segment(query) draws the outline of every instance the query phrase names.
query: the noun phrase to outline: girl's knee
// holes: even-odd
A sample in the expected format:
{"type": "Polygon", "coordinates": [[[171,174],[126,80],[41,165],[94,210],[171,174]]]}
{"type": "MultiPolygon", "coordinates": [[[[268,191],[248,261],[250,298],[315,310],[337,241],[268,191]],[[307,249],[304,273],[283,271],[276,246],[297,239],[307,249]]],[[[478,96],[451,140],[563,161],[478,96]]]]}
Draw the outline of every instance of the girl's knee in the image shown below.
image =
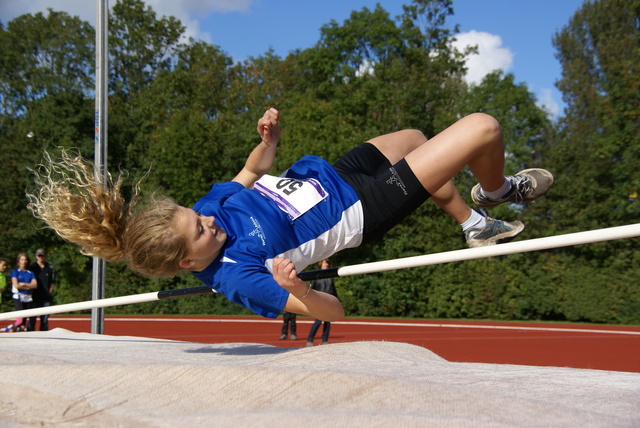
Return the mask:
{"type": "Polygon", "coordinates": [[[398,135],[399,134],[404,138],[413,142],[416,144],[421,144],[428,140],[427,139],[424,134],[420,130],[414,129],[406,129],[404,130],[398,131],[398,135]]]}
{"type": "Polygon", "coordinates": [[[395,132],[400,141],[402,141],[406,151],[405,155],[412,151],[416,149],[423,144],[428,140],[425,136],[420,130],[414,129],[406,129],[395,132]]]}
{"type": "Polygon", "coordinates": [[[466,117],[468,120],[474,122],[471,124],[478,133],[483,136],[485,140],[490,141],[502,137],[502,133],[501,128],[499,123],[493,116],[483,113],[473,113],[466,117]]]}

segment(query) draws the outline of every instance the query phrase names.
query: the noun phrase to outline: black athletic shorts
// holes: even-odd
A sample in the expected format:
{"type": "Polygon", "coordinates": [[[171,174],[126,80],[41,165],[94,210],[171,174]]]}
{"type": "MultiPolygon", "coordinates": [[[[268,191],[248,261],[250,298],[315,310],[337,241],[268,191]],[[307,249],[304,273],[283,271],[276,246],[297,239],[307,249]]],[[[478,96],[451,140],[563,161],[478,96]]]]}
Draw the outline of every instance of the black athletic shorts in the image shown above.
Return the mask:
{"type": "Polygon", "coordinates": [[[363,143],[342,156],[333,166],[338,173],[347,183],[353,187],[361,200],[364,216],[364,223],[363,244],[373,241],[380,238],[393,227],[410,214],[429,198],[430,194],[421,184],[404,159],[392,166],[389,160],[371,143],[363,143]]]}

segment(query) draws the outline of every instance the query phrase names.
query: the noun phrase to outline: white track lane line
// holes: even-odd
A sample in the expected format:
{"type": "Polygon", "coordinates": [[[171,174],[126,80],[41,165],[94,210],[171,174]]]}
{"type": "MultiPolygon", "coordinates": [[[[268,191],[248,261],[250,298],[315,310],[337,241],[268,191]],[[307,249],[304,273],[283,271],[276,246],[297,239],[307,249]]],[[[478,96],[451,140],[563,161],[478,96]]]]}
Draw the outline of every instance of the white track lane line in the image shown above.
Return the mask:
{"type": "MultiPolygon", "coordinates": [[[[640,331],[597,329],[549,327],[506,326],[498,325],[466,324],[443,324],[400,322],[348,321],[333,322],[332,324],[354,325],[400,327],[444,328],[477,329],[513,330],[530,331],[566,332],[581,333],[615,334],[640,336],[640,331]]],[[[210,323],[259,323],[282,324],[282,320],[256,319],[194,319],[184,318],[123,318],[107,317],[104,321],[137,322],[187,322],[210,323]]],[[[51,320],[70,321],[90,321],[90,318],[56,317],[51,320]]],[[[315,322],[310,320],[298,320],[297,323],[308,324],[315,322]]]]}

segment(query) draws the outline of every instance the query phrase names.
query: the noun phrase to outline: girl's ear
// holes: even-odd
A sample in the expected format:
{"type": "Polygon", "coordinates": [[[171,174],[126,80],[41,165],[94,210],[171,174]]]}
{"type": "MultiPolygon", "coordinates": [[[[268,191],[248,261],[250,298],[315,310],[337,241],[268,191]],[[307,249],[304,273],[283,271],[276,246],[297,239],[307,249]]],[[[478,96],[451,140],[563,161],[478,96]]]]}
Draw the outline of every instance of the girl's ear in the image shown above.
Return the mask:
{"type": "Polygon", "coordinates": [[[194,264],[194,260],[186,258],[184,258],[179,261],[179,266],[184,269],[190,269],[194,264]]]}

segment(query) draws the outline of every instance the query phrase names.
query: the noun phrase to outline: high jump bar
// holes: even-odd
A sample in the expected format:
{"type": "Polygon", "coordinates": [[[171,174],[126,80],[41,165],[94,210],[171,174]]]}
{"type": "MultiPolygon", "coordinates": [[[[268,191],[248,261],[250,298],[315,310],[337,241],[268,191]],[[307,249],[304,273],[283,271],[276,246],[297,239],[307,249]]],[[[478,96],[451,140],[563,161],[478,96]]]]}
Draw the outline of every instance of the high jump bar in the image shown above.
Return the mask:
{"type": "MultiPolygon", "coordinates": [[[[304,272],[298,275],[303,281],[310,281],[316,279],[342,277],[432,265],[519,253],[536,251],[592,243],[635,237],[640,236],[640,223],[628,225],[567,234],[508,243],[486,247],[472,248],[432,254],[361,264],[323,270],[304,272]]],[[[171,290],[95,300],[33,309],[0,313],[0,321],[18,318],[84,310],[100,307],[106,307],[147,302],[178,297],[216,293],[209,286],[201,286],[191,288],[171,290]]]]}
{"type": "Polygon", "coordinates": [[[483,247],[465,249],[383,261],[367,263],[323,270],[304,272],[298,275],[304,281],[327,278],[341,277],[410,268],[468,260],[549,249],[634,237],[640,236],[640,223],[635,224],[547,237],[483,247]]]}
{"type": "Polygon", "coordinates": [[[74,303],[8,312],[0,313],[0,321],[13,319],[69,312],[123,305],[134,304],[187,296],[207,294],[213,294],[217,292],[208,286],[200,286],[198,287],[170,290],[117,297],[93,300],[74,303]]]}

